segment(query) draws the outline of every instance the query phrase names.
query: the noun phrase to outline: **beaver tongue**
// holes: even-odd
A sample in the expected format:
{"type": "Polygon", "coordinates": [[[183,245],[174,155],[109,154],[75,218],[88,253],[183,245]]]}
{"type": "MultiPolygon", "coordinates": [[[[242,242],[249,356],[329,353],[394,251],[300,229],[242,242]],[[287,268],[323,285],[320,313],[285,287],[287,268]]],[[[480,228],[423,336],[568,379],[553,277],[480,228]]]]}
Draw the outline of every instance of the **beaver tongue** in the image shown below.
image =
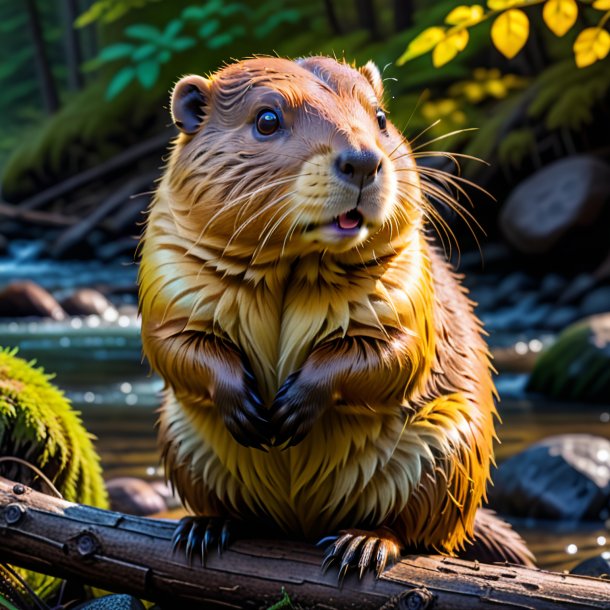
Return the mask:
{"type": "Polygon", "coordinates": [[[337,217],[337,223],[339,228],[347,230],[353,229],[357,228],[360,224],[362,220],[362,216],[356,209],[352,209],[347,212],[342,214],[337,217]]]}

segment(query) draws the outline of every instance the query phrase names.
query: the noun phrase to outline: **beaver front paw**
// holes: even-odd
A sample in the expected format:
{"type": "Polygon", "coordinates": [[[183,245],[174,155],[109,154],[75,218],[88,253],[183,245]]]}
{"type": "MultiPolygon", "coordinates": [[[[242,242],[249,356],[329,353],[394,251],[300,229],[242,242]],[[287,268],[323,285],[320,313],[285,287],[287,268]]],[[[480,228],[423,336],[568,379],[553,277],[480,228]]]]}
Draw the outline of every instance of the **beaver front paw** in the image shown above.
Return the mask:
{"type": "Polygon", "coordinates": [[[180,546],[184,546],[188,563],[192,564],[194,556],[200,555],[202,565],[205,566],[211,549],[216,545],[219,556],[226,550],[234,538],[233,532],[234,528],[229,520],[215,517],[194,517],[190,516],[181,519],[172,537],[172,551],[175,552],[180,546]]]}
{"type": "Polygon", "coordinates": [[[369,568],[373,570],[378,578],[385,569],[393,564],[399,559],[401,545],[399,539],[388,529],[383,527],[373,531],[353,529],[343,530],[340,535],[330,546],[326,551],[322,565],[323,572],[327,570],[334,562],[340,561],[338,578],[340,582],[350,568],[359,568],[359,580],[369,568]]]}
{"type": "Polygon", "coordinates": [[[221,412],[225,425],[236,441],[245,446],[264,450],[263,445],[271,445],[271,428],[267,413],[259,396],[254,375],[248,369],[244,369],[243,380],[240,386],[219,385],[214,391],[214,402],[221,412]]]}
{"type": "Polygon", "coordinates": [[[271,423],[275,434],[274,445],[278,446],[286,444],[284,448],[300,443],[308,433],[316,420],[332,403],[332,395],[318,384],[304,378],[299,370],[288,377],[278,392],[270,410],[271,423]]]}

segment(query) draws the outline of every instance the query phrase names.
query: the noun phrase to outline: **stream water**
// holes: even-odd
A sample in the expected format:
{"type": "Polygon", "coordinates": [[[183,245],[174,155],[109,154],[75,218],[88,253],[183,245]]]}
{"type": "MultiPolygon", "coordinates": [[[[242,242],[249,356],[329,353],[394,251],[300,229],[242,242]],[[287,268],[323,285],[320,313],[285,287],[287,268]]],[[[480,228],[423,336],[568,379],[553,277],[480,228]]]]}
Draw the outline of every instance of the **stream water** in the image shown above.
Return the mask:
{"type": "MultiPolygon", "coordinates": [[[[66,322],[34,321],[0,321],[0,347],[18,347],[21,357],[36,360],[47,372],[56,374],[55,383],[62,388],[82,415],[85,427],[97,437],[97,444],[106,478],[126,475],[144,478],[159,478],[161,474],[155,436],[156,411],[160,403],[161,380],[150,373],[142,359],[138,319],[132,314],[124,314],[110,323],[98,317],[74,318],[66,322]]],[[[501,397],[499,409],[502,421],[497,430],[502,443],[495,448],[499,463],[541,438],[561,433],[588,433],[610,437],[610,406],[548,404],[533,400],[523,392],[526,375],[521,373],[501,373],[496,380],[501,397]]],[[[133,298],[136,270],[134,264],[89,262],[49,263],[33,259],[30,255],[0,261],[0,287],[12,279],[31,279],[54,291],[66,290],[78,286],[111,286],[124,302],[133,298]]],[[[517,528],[525,535],[542,566],[556,569],[570,567],[583,558],[610,550],[610,534],[602,524],[580,525],[559,523],[545,524],[538,523],[517,523],[517,528]]],[[[494,337],[492,332],[490,344],[508,344],[506,335],[494,337]]]]}

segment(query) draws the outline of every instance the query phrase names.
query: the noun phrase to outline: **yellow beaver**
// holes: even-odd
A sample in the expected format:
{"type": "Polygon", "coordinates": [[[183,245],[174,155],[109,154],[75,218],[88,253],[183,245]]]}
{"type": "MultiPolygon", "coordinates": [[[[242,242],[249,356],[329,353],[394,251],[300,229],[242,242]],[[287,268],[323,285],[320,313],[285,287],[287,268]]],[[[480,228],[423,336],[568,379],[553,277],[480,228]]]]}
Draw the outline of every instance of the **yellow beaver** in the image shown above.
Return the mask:
{"type": "MultiPolygon", "coordinates": [[[[174,86],[171,104],[172,118],[180,131],[152,206],[143,241],[139,282],[144,352],[167,385],[161,416],[160,437],[167,475],[186,504],[201,518],[184,522],[177,532],[176,542],[186,541],[188,555],[201,540],[205,549],[220,534],[204,517],[226,517],[311,540],[341,532],[326,560],[341,559],[341,571],[356,564],[362,573],[370,564],[378,573],[405,548],[434,550],[451,555],[463,550],[475,534],[475,516],[485,494],[494,440],[494,392],[487,350],[471,305],[451,270],[424,235],[424,202],[417,168],[407,142],[385,117],[381,76],[372,62],[358,70],[329,58],[313,57],[296,61],[264,57],[230,64],[208,78],[187,75],[174,86]]],[[[515,560],[515,552],[506,549],[505,557],[515,560]]]]}

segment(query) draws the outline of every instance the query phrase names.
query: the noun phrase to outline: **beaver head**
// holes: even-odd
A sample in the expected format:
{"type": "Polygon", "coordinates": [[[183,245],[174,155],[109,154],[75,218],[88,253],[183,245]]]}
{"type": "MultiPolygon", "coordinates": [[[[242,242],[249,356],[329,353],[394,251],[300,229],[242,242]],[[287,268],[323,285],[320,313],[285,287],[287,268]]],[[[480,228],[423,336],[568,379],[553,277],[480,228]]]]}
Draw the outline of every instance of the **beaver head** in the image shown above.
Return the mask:
{"type": "Polygon", "coordinates": [[[176,142],[168,169],[169,200],[178,229],[189,243],[219,248],[225,254],[257,260],[322,251],[343,252],[356,249],[361,257],[368,252],[374,256],[384,253],[392,241],[420,226],[418,179],[408,146],[398,130],[387,120],[383,104],[383,84],[378,70],[372,62],[358,70],[329,58],[313,57],[295,61],[268,57],[245,60],[225,67],[208,78],[192,75],[182,78],[174,87],[171,103],[172,118],[181,133],[176,142]]]}

